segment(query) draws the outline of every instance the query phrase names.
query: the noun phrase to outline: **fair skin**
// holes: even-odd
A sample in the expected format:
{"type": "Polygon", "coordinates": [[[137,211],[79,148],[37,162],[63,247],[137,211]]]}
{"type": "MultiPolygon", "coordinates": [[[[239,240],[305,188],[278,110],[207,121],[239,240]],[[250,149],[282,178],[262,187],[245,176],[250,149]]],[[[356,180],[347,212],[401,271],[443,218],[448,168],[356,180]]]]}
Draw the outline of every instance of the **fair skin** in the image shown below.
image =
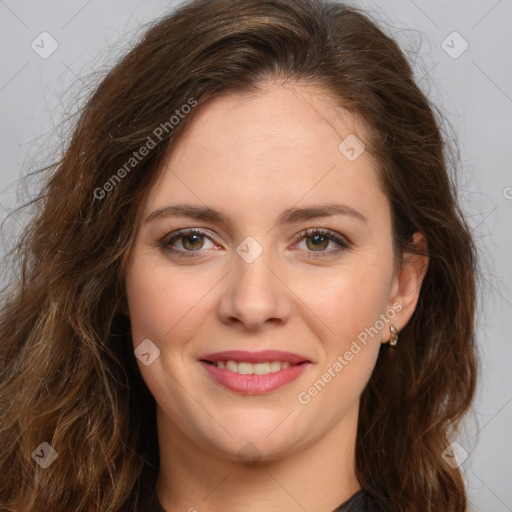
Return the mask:
{"type": "Polygon", "coordinates": [[[390,339],[389,321],[367,340],[367,344],[333,377],[333,363],[348,350],[358,335],[399,304],[400,311],[393,310],[392,324],[401,330],[413,314],[427,265],[425,258],[406,255],[401,270],[393,267],[390,206],[377,181],[375,165],[367,151],[351,162],[337,147],[350,133],[362,133],[354,118],[318,90],[297,84],[292,87],[272,84],[260,94],[244,95],[227,94],[213,100],[197,112],[146,198],[142,220],[126,267],[126,287],[134,348],[147,338],[159,348],[160,356],[147,366],[138,361],[141,373],[157,403],[157,422],[161,464],[155,492],[167,511],[326,512],[334,509],[360,489],[353,466],[360,396],[371,375],[382,343],[390,339]],[[299,377],[270,392],[250,394],[230,390],[213,380],[200,361],[203,354],[227,350],[257,351],[275,349],[305,355],[309,363],[299,377]],[[356,210],[365,220],[347,213],[278,223],[277,218],[285,209],[340,204],[356,210]],[[211,208],[223,214],[225,222],[181,216],[159,216],[143,222],[154,210],[177,203],[211,208]],[[250,235],[263,250],[250,264],[235,249],[250,235]],[[186,228],[199,228],[206,236],[182,235],[169,243],[179,254],[163,250],[158,242],[167,235],[186,228]],[[297,397],[320,379],[331,366],[331,380],[306,404],[297,397]],[[351,245],[345,249],[322,234],[297,235],[314,227],[348,239],[351,245]],[[245,463],[238,452],[244,447],[256,461],[245,463]]]}

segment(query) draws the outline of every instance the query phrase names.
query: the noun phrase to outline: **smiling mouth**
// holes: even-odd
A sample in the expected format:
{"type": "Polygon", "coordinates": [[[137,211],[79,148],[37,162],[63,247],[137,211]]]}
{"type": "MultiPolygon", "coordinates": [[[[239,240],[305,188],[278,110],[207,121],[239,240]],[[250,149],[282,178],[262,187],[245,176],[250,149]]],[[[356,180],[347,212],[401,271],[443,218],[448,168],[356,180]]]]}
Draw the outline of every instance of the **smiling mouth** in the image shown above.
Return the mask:
{"type": "Polygon", "coordinates": [[[224,370],[242,375],[265,375],[278,372],[289,368],[292,366],[298,366],[307,362],[305,361],[296,364],[292,364],[287,361],[271,361],[254,363],[242,361],[228,360],[227,361],[221,360],[214,361],[202,360],[203,362],[224,370]]]}
{"type": "Polygon", "coordinates": [[[313,364],[306,356],[282,350],[263,350],[259,351],[235,350],[224,350],[201,355],[198,360],[211,379],[221,386],[237,393],[248,395],[261,395],[278,389],[299,378],[313,364]]]}
{"type": "Polygon", "coordinates": [[[217,360],[200,359],[200,363],[212,379],[218,384],[234,392],[246,395],[262,395],[274,391],[299,378],[311,365],[311,361],[302,361],[294,363],[287,361],[262,361],[252,362],[229,359],[225,361],[221,359],[217,360]]]}

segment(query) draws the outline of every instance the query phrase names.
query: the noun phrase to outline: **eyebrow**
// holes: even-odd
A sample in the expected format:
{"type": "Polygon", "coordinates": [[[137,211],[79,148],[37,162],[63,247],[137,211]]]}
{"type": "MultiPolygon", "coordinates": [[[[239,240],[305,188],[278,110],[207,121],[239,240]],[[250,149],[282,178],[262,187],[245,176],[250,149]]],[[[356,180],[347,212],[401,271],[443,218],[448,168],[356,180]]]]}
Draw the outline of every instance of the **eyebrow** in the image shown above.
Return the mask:
{"type": "MultiPolygon", "coordinates": [[[[358,211],[353,208],[346,205],[334,204],[326,204],[300,208],[293,207],[285,210],[279,214],[276,222],[278,225],[295,223],[296,222],[318,218],[340,215],[351,217],[362,222],[367,222],[367,218],[358,211]]],[[[145,219],[144,223],[148,223],[157,218],[165,218],[173,216],[184,217],[223,223],[228,226],[229,222],[225,215],[218,211],[204,206],[199,206],[179,203],[165,206],[154,211],[145,219]]]]}

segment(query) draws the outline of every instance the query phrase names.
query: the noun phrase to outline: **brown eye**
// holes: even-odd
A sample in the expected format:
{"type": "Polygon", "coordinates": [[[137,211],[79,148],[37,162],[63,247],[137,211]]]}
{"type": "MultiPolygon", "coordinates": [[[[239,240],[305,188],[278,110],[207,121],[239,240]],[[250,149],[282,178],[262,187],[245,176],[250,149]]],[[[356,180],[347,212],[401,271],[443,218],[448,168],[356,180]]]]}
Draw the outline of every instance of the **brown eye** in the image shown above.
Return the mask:
{"type": "Polygon", "coordinates": [[[352,247],[352,243],[342,235],[334,231],[317,228],[319,229],[311,229],[304,231],[300,234],[300,242],[297,247],[303,251],[306,257],[311,258],[331,257],[339,254],[345,250],[352,247]],[[334,244],[330,250],[329,248],[330,243],[334,244]],[[306,247],[299,247],[302,243],[306,247]]]}
{"type": "Polygon", "coordinates": [[[318,250],[322,250],[327,248],[331,239],[325,235],[321,234],[314,234],[306,237],[306,244],[309,249],[314,251],[318,250]]]}
{"type": "Polygon", "coordinates": [[[177,239],[183,240],[182,243],[183,247],[188,250],[197,250],[202,248],[204,244],[204,236],[200,234],[195,233],[187,235],[183,235],[177,239]]]}
{"type": "Polygon", "coordinates": [[[160,241],[160,245],[164,250],[177,255],[188,256],[197,256],[193,253],[200,253],[204,252],[203,249],[213,249],[215,245],[211,238],[205,233],[196,229],[187,229],[172,233],[160,241]]]}

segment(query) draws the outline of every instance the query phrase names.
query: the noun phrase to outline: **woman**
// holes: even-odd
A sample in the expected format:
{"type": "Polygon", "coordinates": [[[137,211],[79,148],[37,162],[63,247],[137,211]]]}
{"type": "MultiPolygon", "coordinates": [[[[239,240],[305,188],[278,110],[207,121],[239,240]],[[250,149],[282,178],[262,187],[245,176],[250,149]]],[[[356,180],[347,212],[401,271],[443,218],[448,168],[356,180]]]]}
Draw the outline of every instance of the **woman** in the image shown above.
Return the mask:
{"type": "Polygon", "coordinates": [[[413,81],[411,69],[396,43],[358,10],[339,3],[305,0],[204,0],[191,2],[153,25],[135,47],[107,75],[84,108],[63,157],[52,169],[36,203],[38,210],[18,244],[19,278],[7,289],[0,319],[2,432],[0,504],[3,509],[20,511],[209,510],[280,511],[465,511],[466,493],[459,469],[446,463],[442,455],[473,399],[477,369],[474,344],[475,250],[450,177],[444,143],[431,105],[413,81]]]}

